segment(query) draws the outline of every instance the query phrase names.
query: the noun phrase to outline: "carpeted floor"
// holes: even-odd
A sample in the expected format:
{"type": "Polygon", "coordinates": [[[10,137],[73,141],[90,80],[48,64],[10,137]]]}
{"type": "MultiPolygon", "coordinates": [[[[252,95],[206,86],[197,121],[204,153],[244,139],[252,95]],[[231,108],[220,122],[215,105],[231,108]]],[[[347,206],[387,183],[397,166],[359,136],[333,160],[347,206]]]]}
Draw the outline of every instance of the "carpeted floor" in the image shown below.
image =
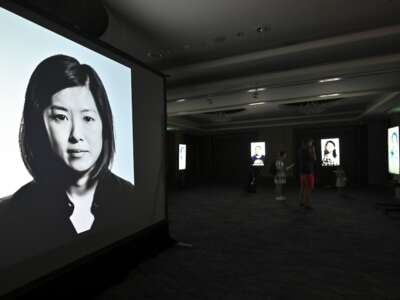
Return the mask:
{"type": "Polygon", "coordinates": [[[375,202],[381,200],[380,194],[364,190],[348,192],[347,197],[340,197],[334,190],[317,190],[314,195],[314,210],[309,213],[298,207],[296,188],[287,192],[288,201],[275,201],[271,189],[259,188],[256,194],[245,193],[241,187],[223,186],[204,187],[180,191],[169,196],[169,208],[171,235],[177,240],[192,244],[192,247],[176,246],[142,263],[128,274],[123,281],[98,294],[94,299],[307,299],[400,299],[400,212],[390,218],[374,207],[375,202]]]}

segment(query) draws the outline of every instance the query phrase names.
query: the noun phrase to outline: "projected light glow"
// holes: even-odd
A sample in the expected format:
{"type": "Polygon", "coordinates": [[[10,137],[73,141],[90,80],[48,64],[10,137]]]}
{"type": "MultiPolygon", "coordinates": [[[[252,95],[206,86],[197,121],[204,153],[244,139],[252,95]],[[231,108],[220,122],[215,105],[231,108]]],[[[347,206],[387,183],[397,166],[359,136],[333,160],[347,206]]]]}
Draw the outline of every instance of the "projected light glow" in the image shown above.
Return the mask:
{"type": "Polygon", "coordinates": [[[266,158],[266,153],[265,142],[252,142],[250,146],[251,161],[251,165],[254,166],[260,167],[264,166],[265,156],[266,158]]]}
{"type": "Polygon", "coordinates": [[[388,169],[389,173],[399,175],[400,173],[400,168],[399,147],[399,127],[397,126],[388,129],[388,134],[387,138],[388,142],[388,169]]]}

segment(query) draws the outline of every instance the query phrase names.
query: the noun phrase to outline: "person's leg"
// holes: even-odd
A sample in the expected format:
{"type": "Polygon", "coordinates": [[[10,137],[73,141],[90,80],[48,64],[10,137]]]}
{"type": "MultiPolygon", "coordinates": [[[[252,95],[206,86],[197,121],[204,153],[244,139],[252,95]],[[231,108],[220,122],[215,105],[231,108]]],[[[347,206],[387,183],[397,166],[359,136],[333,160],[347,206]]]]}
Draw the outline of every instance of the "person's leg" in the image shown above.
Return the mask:
{"type": "Polygon", "coordinates": [[[284,184],[282,184],[281,187],[281,194],[282,200],[285,200],[286,198],[284,195],[284,184]]]}
{"type": "Polygon", "coordinates": [[[300,187],[299,200],[299,204],[300,206],[304,206],[304,179],[303,175],[300,175],[300,187]]]}
{"type": "Polygon", "coordinates": [[[308,208],[312,208],[312,192],[314,188],[315,182],[315,178],[313,174],[310,174],[307,179],[307,202],[306,207],[308,208]]]}
{"type": "Polygon", "coordinates": [[[280,184],[276,184],[276,199],[279,200],[280,200],[280,199],[282,195],[282,185],[280,184]]]}
{"type": "Polygon", "coordinates": [[[311,176],[311,182],[310,197],[310,202],[311,206],[312,204],[313,197],[312,197],[314,189],[315,189],[315,176],[313,173],[311,176]]]}
{"type": "Polygon", "coordinates": [[[309,186],[305,186],[304,189],[304,206],[305,208],[309,208],[310,206],[310,190],[309,186]]]}
{"type": "Polygon", "coordinates": [[[308,202],[308,208],[313,208],[313,198],[312,196],[313,188],[310,187],[309,191],[308,202]]]}
{"type": "Polygon", "coordinates": [[[341,198],[344,194],[343,190],[343,186],[339,185],[338,188],[338,193],[340,197],[341,195],[341,198]]]}

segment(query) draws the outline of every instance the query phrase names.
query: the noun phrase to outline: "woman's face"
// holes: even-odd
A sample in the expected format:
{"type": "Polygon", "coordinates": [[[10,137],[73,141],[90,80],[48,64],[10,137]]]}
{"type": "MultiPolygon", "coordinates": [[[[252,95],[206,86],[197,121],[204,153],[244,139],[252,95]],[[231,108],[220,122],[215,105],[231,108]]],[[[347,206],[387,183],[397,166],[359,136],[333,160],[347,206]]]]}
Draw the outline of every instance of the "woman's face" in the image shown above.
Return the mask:
{"type": "Polygon", "coordinates": [[[397,139],[398,141],[397,136],[396,134],[392,134],[392,141],[394,145],[397,144],[397,139]]]}
{"type": "Polygon", "coordinates": [[[92,94],[87,86],[79,86],[64,89],[54,94],[51,99],[51,104],[44,110],[43,117],[51,148],[55,155],[60,158],[65,165],[76,172],[86,172],[92,169],[100,155],[103,143],[102,136],[102,121],[92,94]]]}
{"type": "Polygon", "coordinates": [[[255,148],[255,152],[256,156],[261,156],[261,147],[257,146],[255,148]]]}
{"type": "Polygon", "coordinates": [[[326,145],[326,149],[329,153],[333,153],[332,152],[334,149],[334,145],[331,143],[327,143],[326,145]]]}

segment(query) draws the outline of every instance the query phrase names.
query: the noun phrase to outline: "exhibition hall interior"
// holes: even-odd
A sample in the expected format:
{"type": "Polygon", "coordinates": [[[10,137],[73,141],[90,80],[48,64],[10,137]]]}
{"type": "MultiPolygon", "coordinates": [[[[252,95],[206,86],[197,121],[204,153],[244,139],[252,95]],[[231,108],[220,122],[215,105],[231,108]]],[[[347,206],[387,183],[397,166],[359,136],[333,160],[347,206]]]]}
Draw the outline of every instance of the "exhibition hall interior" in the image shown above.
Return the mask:
{"type": "Polygon", "coordinates": [[[7,146],[0,149],[0,297],[6,299],[45,297],[61,299],[262,299],[268,300],[305,299],[400,299],[400,20],[400,2],[395,0],[327,1],[263,0],[202,0],[104,0],[100,1],[0,0],[0,26],[2,33],[0,64],[0,135],[7,146]]]}

